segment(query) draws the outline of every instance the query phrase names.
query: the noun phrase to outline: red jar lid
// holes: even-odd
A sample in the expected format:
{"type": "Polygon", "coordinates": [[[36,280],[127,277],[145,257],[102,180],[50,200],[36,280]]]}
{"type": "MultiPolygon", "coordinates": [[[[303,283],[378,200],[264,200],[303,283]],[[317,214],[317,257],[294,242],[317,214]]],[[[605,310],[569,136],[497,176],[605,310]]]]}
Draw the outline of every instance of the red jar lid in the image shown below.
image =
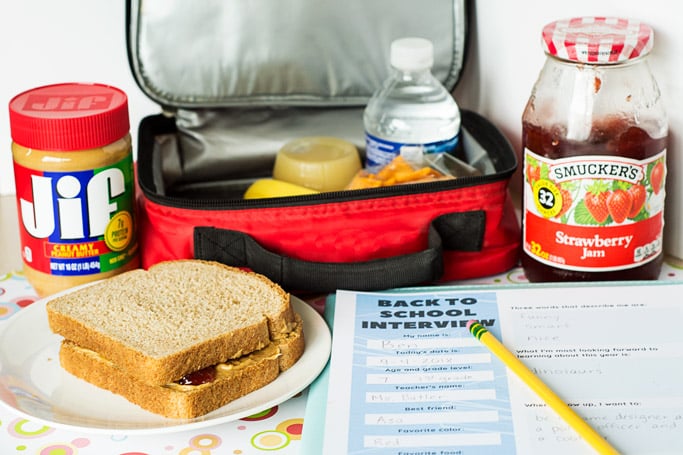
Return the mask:
{"type": "Polygon", "coordinates": [[[24,147],[48,151],[73,151],[97,148],[113,143],[128,134],[130,128],[128,110],[127,97],[123,91],[108,85],[81,83],[65,83],[40,87],[26,91],[14,97],[9,104],[9,112],[11,136],[14,142],[24,147]]]}
{"type": "Polygon", "coordinates": [[[545,52],[553,56],[566,60],[583,63],[606,64],[622,62],[646,55],[652,49],[654,32],[649,26],[638,21],[613,17],[579,17],[552,22],[546,25],[542,32],[542,41],[545,52]]]}

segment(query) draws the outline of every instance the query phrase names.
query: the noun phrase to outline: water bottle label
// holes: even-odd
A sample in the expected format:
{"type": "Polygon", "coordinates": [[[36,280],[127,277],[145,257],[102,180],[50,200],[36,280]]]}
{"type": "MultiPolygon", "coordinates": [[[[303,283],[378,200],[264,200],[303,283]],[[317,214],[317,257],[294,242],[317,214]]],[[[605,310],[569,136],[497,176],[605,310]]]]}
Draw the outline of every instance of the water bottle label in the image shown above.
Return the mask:
{"type": "Polygon", "coordinates": [[[425,144],[414,144],[399,142],[388,141],[366,133],[366,169],[371,172],[375,172],[389,163],[398,155],[403,155],[407,161],[420,163],[422,154],[448,152],[454,152],[459,140],[459,135],[447,140],[434,142],[425,144]]]}

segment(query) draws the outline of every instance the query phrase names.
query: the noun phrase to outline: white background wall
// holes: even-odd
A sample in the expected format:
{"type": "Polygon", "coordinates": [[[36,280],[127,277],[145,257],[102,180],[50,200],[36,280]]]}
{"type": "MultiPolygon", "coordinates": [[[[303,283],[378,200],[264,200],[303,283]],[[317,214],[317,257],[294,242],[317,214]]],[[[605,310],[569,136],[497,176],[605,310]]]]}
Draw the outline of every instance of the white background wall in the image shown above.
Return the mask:
{"type": "Polygon", "coordinates": [[[42,85],[65,82],[100,82],[116,86],[127,92],[133,134],[136,125],[146,114],[159,112],[159,108],[145,97],[135,83],[128,66],[125,39],[125,0],[3,0],[0,6],[0,194],[14,193],[14,183],[11,158],[8,104],[11,98],[23,91],[42,85]]]}
{"type": "MultiPolygon", "coordinates": [[[[655,28],[655,45],[650,62],[663,94],[670,118],[671,132],[669,159],[667,222],[667,250],[683,257],[683,93],[683,3],[673,0],[574,0],[567,2],[536,0],[476,0],[476,19],[472,25],[472,45],[464,77],[456,91],[456,98],[461,106],[480,112],[501,128],[516,149],[520,151],[521,114],[544,58],[540,44],[540,33],[544,24],[559,18],[584,15],[613,15],[640,19],[655,28]]],[[[125,45],[125,1],[106,0],[21,0],[3,2],[0,7],[0,151],[0,194],[13,193],[14,183],[11,165],[10,140],[7,101],[20,92],[40,85],[69,81],[90,81],[107,83],[125,90],[129,97],[131,121],[134,126],[146,115],[158,112],[159,108],[146,98],[135,84],[128,67],[125,45]]],[[[519,174],[513,183],[513,188],[520,188],[519,174]]]]}

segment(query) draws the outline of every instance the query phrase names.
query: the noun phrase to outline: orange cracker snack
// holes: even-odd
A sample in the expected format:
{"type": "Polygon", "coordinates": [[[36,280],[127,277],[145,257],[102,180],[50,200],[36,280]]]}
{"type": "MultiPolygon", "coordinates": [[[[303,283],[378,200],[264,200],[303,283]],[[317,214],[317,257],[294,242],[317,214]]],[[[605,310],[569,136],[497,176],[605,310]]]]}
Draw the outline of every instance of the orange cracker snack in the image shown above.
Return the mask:
{"type": "Polygon", "coordinates": [[[407,162],[403,157],[399,155],[394,158],[391,162],[374,174],[362,170],[357,173],[349,184],[345,189],[356,189],[373,188],[398,184],[412,183],[433,181],[450,178],[429,167],[424,167],[417,170],[407,162]]]}

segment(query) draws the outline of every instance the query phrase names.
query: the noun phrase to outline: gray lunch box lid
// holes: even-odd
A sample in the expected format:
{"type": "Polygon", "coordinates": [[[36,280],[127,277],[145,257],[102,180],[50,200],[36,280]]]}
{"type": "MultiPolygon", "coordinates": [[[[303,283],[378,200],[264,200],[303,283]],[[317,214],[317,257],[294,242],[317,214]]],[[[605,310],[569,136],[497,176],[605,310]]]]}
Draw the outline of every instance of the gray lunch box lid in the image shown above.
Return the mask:
{"type": "Polygon", "coordinates": [[[250,106],[363,106],[389,73],[389,46],[394,39],[418,35],[434,42],[435,56],[434,74],[447,88],[453,89],[460,76],[465,58],[467,31],[467,8],[465,0],[278,0],[203,0],[196,2],[185,0],[129,0],[127,4],[128,42],[129,60],[135,80],[147,96],[165,108],[204,108],[250,106]]]}

